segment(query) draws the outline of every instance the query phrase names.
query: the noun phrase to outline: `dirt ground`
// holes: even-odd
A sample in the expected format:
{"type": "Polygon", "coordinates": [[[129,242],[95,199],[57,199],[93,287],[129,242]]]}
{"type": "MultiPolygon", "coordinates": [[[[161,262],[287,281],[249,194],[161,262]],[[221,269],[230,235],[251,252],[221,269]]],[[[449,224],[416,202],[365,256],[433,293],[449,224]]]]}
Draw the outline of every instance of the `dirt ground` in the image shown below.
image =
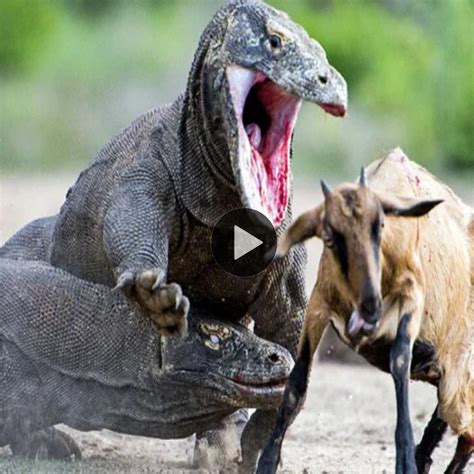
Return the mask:
{"type": "MultiPolygon", "coordinates": [[[[395,459],[393,435],[395,426],[395,394],[390,376],[365,365],[356,366],[316,362],[305,407],[289,431],[284,444],[282,473],[370,473],[393,472],[395,459]]],[[[167,441],[121,435],[106,430],[84,433],[65,428],[79,442],[84,458],[81,463],[31,462],[11,458],[8,448],[0,448],[0,473],[126,473],[204,473],[209,471],[191,469],[193,438],[167,441]]],[[[0,178],[0,245],[23,225],[35,218],[52,214],[57,212],[68,188],[73,182],[73,176],[37,176],[32,178],[18,177],[0,178]]],[[[420,438],[422,431],[434,408],[436,396],[434,388],[420,383],[411,383],[410,388],[411,413],[416,439],[420,438]]],[[[442,473],[454,451],[455,437],[448,433],[434,456],[433,473],[442,473]]],[[[304,184],[295,187],[299,190],[295,197],[295,212],[299,212],[316,203],[319,198],[316,184],[313,188],[304,184]]],[[[316,240],[309,244],[308,287],[312,287],[315,277],[320,247],[316,240]]],[[[468,471],[474,474],[474,462],[470,463],[468,471]]],[[[471,190],[466,195],[473,197],[471,190]]]]}

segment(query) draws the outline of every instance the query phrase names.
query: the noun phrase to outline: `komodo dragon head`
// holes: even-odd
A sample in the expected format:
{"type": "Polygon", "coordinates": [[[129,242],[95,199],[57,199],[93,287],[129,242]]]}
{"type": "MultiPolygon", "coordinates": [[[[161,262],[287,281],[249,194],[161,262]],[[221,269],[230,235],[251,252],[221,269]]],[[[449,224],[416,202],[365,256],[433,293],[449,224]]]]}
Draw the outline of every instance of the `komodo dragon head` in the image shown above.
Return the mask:
{"type": "Polygon", "coordinates": [[[162,365],[163,375],[172,377],[175,383],[182,381],[201,403],[205,400],[210,404],[215,403],[227,406],[261,408],[277,407],[283,394],[286,381],[293,366],[293,360],[287,349],[258,337],[245,327],[194,317],[190,322],[192,328],[184,339],[176,338],[162,338],[162,365]]]}
{"type": "Polygon", "coordinates": [[[284,220],[290,194],[290,153],[293,131],[302,99],[315,103],[334,116],[345,116],[347,104],[347,87],[344,79],[328,62],[324,49],[285,14],[257,0],[237,0],[225,6],[215,15],[202,35],[189,78],[184,112],[185,134],[194,135],[199,145],[194,150],[194,157],[201,151],[219,184],[236,189],[242,206],[263,212],[276,226],[284,220]]]}

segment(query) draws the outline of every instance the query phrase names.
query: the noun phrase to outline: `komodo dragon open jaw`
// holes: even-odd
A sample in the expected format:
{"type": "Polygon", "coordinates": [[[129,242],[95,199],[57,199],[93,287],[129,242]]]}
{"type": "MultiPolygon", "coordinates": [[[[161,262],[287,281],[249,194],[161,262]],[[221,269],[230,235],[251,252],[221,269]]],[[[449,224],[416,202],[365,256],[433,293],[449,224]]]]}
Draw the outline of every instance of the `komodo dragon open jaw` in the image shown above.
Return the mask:
{"type": "MultiPolygon", "coordinates": [[[[220,16],[226,15],[225,30],[209,45],[202,66],[206,73],[201,85],[200,99],[202,106],[213,110],[206,118],[218,125],[221,121],[226,134],[218,130],[211,139],[216,150],[223,150],[222,146],[216,142],[216,135],[227,142],[227,150],[230,155],[234,186],[236,183],[242,205],[262,212],[277,226],[283,221],[288,204],[290,189],[290,151],[293,132],[301,102],[305,100],[315,103],[332,115],[342,117],[346,114],[347,102],[347,87],[343,77],[328,63],[324,49],[285,14],[257,0],[238,0],[219,12],[216,17],[222,23],[220,16]]],[[[225,165],[221,163],[220,173],[226,175],[225,165]]]]}

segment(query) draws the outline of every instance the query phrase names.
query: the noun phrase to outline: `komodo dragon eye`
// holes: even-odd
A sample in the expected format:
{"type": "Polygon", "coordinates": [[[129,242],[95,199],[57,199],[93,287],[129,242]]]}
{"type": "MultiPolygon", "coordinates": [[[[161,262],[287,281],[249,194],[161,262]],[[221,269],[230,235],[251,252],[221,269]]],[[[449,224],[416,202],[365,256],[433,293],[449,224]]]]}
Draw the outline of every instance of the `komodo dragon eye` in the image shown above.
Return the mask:
{"type": "Polygon", "coordinates": [[[204,340],[204,344],[209,348],[213,350],[219,350],[220,346],[221,340],[218,335],[214,334],[210,334],[209,337],[204,340]]]}
{"type": "Polygon", "coordinates": [[[275,34],[272,34],[269,39],[271,48],[275,50],[281,49],[282,43],[281,37],[275,34]]]}
{"type": "Polygon", "coordinates": [[[230,332],[228,328],[221,326],[217,324],[213,324],[201,323],[200,328],[201,332],[203,335],[203,341],[206,346],[207,347],[213,350],[219,350],[222,341],[226,339],[230,336],[230,332]]]}

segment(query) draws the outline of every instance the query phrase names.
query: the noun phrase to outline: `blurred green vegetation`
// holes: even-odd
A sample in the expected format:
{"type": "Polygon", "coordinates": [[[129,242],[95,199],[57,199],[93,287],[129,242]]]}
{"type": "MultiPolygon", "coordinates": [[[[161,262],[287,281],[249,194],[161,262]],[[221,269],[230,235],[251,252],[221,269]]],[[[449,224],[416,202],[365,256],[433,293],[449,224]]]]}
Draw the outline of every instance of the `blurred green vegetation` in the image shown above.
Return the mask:
{"type": "Polygon", "coordinates": [[[349,85],[350,98],[360,106],[383,119],[396,120],[406,129],[404,144],[419,161],[429,164],[442,159],[445,165],[453,169],[474,168],[474,3],[470,0],[427,0],[416,2],[409,0],[362,1],[326,0],[304,0],[291,2],[278,0],[273,3],[286,9],[293,19],[303,24],[310,35],[318,39],[326,50],[330,59],[345,77],[349,85]]]}
{"type": "MultiPolygon", "coordinates": [[[[147,0],[0,0],[0,172],[23,172],[79,169],[91,159],[101,145],[143,111],[171,100],[185,87],[186,75],[199,35],[212,14],[223,2],[218,0],[183,1],[147,0]]],[[[272,0],[272,4],[286,11],[323,45],[331,62],[345,77],[349,85],[350,115],[344,120],[328,118],[314,108],[303,108],[297,129],[295,151],[296,171],[312,173],[320,172],[349,173],[396,145],[402,146],[411,158],[424,164],[437,173],[474,173],[474,2],[470,0],[427,0],[414,2],[410,0],[272,0]]]]}

